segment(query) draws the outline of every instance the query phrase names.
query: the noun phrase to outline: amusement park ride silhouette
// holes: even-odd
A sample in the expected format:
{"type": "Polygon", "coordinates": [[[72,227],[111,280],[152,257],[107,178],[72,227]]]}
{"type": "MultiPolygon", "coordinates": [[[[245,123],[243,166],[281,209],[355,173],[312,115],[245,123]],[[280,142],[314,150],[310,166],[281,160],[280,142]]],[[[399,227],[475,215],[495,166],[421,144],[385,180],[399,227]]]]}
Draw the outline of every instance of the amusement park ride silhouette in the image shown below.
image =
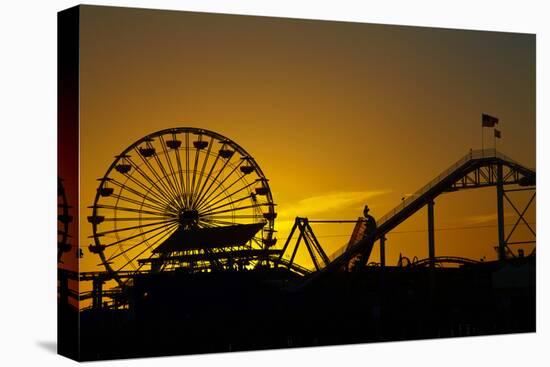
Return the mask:
{"type": "MultiPolygon", "coordinates": [[[[248,270],[260,267],[284,267],[311,280],[321,275],[357,262],[358,255],[366,265],[376,240],[380,242],[380,266],[385,267],[385,235],[423,207],[428,207],[429,258],[419,262],[432,265],[449,262],[449,257],[439,258],[435,257],[434,228],[434,201],[441,194],[462,190],[493,186],[497,187],[498,242],[498,257],[502,260],[509,256],[516,256],[507,245],[534,242],[535,231],[523,216],[535,198],[535,172],[493,149],[471,151],[442,173],[377,221],[377,229],[368,236],[364,235],[364,219],[350,220],[310,220],[298,217],[283,247],[277,250],[274,225],[277,214],[268,181],[254,158],[235,142],[215,132],[196,128],[174,128],[153,133],[132,144],[116,157],[99,183],[88,221],[92,226],[94,244],[89,246],[89,251],[99,256],[107,274],[96,273],[99,280],[114,279],[123,287],[133,273],[184,270],[191,272],[230,270],[248,270]],[[309,223],[357,223],[349,242],[331,255],[327,256],[309,223]],[[511,231],[505,235],[503,205],[506,199],[518,215],[511,231]],[[315,268],[309,270],[295,262],[296,252],[303,242],[315,268]],[[525,224],[534,237],[525,241],[509,243],[509,239],[519,224],[525,224]],[[512,201],[511,192],[528,190],[534,192],[525,207],[519,209],[512,201]],[[291,243],[296,230],[300,233],[295,243],[291,243]]],[[[61,180],[59,178],[59,229],[58,257],[70,249],[67,225],[72,220],[61,180]]],[[[472,263],[469,259],[454,258],[454,263],[472,263]]],[[[95,275],[82,273],[81,279],[91,279],[95,275]]]]}
{"type": "Polygon", "coordinates": [[[69,213],[70,207],[67,201],[67,197],[63,183],[62,179],[58,177],[58,252],[57,250],[58,258],[58,262],[61,262],[61,258],[63,254],[70,251],[72,247],[69,242],[70,235],[69,234],[69,225],[72,221],[72,217],[69,213]]]}
{"type": "MultiPolygon", "coordinates": [[[[405,263],[412,269],[424,269],[431,272],[450,263],[464,268],[480,266],[477,261],[456,257],[436,257],[434,234],[434,201],[444,193],[492,186],[496,188],[498,228],[497,265],[535,257],[535,232],[524,216],[535,197],[536,175],[534,171],[493,149],[471,151],[427,184],[365,230],[368,224],[363,217],[353,220],[315,220],[298,217],[288,237],[282,246],[277,246],[275,223],[277,215],[269,181],[254,158],[237,143],[217,133],[203,129],[183,127],[162,130],[140,139],[118,154],[103,176],[98,181],[97,193],[87,218],[93,231],[89,252],[98,256],[106,271],[78,273],[60,269],[60,287],[68,287],[68,279],[92,283],[92,290],[80,293],[60,288],[61,301],[67,303],[67,297],[74,297],[81,301],[91,299],[91,307],[80,312],[113,312],[135,308],[136,312],[157,318],[167,312],[167,304],[184,304],[189,301],[178,291],[185,283],[185,292],[210,298],[210,293],[190,287],[189,278],[208,287],[227,287],[238,294],[242,288],[235,288],[235,282],[257,282],[259,276],[263,285],[277,283],[276,293],[286,292],[318,302],[316,292],[329,293],[327,285],[346,274],[382,272],[389,278],[394,271],[385,261],[386,235],[415,213],[426,207],[428,214],[428,258],[411,262],[400,261],[400,269],[405,263]],[[356,223],[348,243],[330,256],[326,253],[311,228],[311,223],[356,223]],[[517,221],[507,234],[504,224],[504,204],[506,200],[517,214],[517,221]],[[521,241],[510,242],[511,236],[520,224],[527,227],[532,237],[521,241]],[[513,202],[513,192],[532,191],[529,202],[523,208],[513,202]],[[303,245],[310,257],[313,268],[308,268],[296,262],[296,255],[303,245]],[[512,251],[509,246],[519,243],[533,245],[533,250],[528,256],[512,251]],[[374,265],[369,259],[376,242],[380,243],[380,263],[374,265]],[[117,282],[109,289],[103,289],[105,282],[117,282]]],[[[59,180],[58,204],[59,226],[58,256],[69,250],[68,238],[69,208],[61,180],[59,180]]],[[[242,349],[282,346],[274,342],[258,345],[250,341],[241,345],[242,349]]],[[[317,345],[313,337],[307,341],[286,341],[284,346],[301,345],[317,345]]],[[[235,344],[223,338],[223,346],[213,350],[225,350],[235,344]]],[[[113,357],[133,355],[128,352],[118,354],[112,351],[106,355],[113,357]]],[[[196,345],[185,350],[189,352],[204,351],[196,345]]],[[[415,337],[428,337],[436,335],[423,332],[415,337]]],[[[388,334],[387,338],[393,340],[402,336],[388,334]]],[[[295,319],[293,324],[308,328],[295,319]]],[[[382,340],[378,330],[376,336],[373,340],[382,340]]],[[[305,301],[291,299],[303,306],[305,301]]],[[[272,302],[264,300],[261,307],[272,302]]],[[[366,341],[358,335],[356,341],[366,341]]],[[[330,339],[327,343],[340,341],[330,339]]]]}
{"type": "Polygon", "coordinates": [[[275,206],[267,179],[254,159],[238,144],[216,133],[201,129],[189,128],[178,128],[157,132],[137,141],[119,155],[100,180],[89,221],[93,228],[94,245],[88,247],[91,252],[99,255],[107,270],[121,284],[125,283],[116,275],[125,271],[168,271],[183,267],[191,271],[218,270],[266,265],[276,242],[274,235],[275,206]]]}

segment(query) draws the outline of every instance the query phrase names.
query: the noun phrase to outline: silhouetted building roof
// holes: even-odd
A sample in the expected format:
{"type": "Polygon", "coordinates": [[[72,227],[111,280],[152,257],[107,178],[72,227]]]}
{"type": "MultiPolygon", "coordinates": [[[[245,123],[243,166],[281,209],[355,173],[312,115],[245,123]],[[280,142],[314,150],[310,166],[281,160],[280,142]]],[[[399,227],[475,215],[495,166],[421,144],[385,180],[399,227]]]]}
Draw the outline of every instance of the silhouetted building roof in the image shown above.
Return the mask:
{"type": "Polygon", "coordinates": [[[221,227],[205,228],[187,229],[179,228],[166,240],[152,251],[155,253],[168,253],[178,251],[183,251],[195,249],[205,249],[227,247],[243,245],[251,239],[266,224],[262,223],[256,223],[252,224],[240,224],[221,227]]]}

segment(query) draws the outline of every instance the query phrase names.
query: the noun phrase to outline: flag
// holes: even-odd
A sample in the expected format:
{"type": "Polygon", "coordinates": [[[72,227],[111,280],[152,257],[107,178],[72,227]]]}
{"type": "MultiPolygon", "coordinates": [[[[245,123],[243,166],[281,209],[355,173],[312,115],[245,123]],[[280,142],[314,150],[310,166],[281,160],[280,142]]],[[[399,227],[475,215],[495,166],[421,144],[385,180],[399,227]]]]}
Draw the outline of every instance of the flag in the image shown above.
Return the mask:
{"type": "Polygon", "coordinates": [[[499,138],[500,140],[501,136],[501,131],[496,129],[494,131],[494,136],[495,138],[499,138]]]}
{"type": "Polygon", "coordinates": [[[499,122],[498,118],[482,113],[482,126],[485,127],[493,127],[499,122]]]}

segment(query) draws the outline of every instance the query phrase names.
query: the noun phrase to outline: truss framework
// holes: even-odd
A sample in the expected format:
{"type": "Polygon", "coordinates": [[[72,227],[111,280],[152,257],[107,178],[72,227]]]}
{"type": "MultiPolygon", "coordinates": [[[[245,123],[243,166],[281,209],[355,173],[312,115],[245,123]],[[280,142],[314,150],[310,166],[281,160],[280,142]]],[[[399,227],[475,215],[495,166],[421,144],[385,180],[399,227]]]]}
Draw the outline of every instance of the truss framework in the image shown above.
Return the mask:
{"type": "Polygon", "coordinates": [[[298,250],[302,242],[302,240],[307,249],[314,266],[317,271],[329,264],[330,260],[324,251],[310,226],[308,218],[296,217],[295,222],[287,239],[281,252],[281,254],[276,262],[277,267],[282,264],[288,267],[292,267],[298,250]],[[289,260],[283,262],[283,256],[289,245],[296,230],[300,231],[298,237],[291,252],[291,255],[289,260]]]}
{"type": "MultiPolygon", "coordinates": [[[[329,263],[314,261],[315,268],[319,271],[319,264],[326,265],[320,272],[344,268],[348,268],[349,263],[359,254],[370,254],[373,241],[380,241],[380,249],[381,265],[385,267],[385,255],[386,235],[412,215],[425,206],[428,210],[428,234],[429,258],[435,259],[436,255],[435,246],[434,204],[437,197],[442,194],[461,190],[488,187],[496,187],[497,210],[499,242],[497,248],[499,259],[503,260],[508,256],[515,256],[508,246],[518,244],[535,243],[536,234],[525,218],[525,214],[535,198],[536,184],[536,175],[535,171],[524,166],[493,149],[487,150],[471,151],[440,175],[419,190],[413,195],[387,214],[378,220],[378,227],[376,233],[370,238],[364,238],[353,244],[348,244],[345,248],[337,250],[329,259],[329,263]],[[518,217],[511,231],[506,236],[504,228],[504,207],[505,201],[512,207],[518,217]],[[509,192],[531,190],[533,194],[525,207],[520,207],[514,203],[509,192]],[[526,224],[533,238],[525,241],[509,241],[520,223],[526,224]]],[[[296,228],[309,233],[311,229],[306,218],[298,218],[283,249],[282,257],[296,228]]],[[[319,247],[313,232],[307,236],[314,239],[315,248],[319,247]]],[[[368,263],[368,257],[363,260],[368,263]]],[[[310,250],[311,257],[315,257],[310,250]]],[[[302,234],[297,241],[302,239],[302,234]]],[[[295,252],[299,243],[294,248],[295,252]]],[[[290,257],[293,262],[294,256],[290,257]]]]}

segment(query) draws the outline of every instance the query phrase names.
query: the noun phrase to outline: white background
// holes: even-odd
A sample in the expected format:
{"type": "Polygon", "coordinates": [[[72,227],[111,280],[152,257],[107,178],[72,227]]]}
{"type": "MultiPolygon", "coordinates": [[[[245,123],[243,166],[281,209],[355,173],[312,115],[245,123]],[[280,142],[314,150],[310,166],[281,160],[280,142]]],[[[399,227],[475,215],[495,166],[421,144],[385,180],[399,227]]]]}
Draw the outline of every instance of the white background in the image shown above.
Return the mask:
{"type": "MultiPolygon", "coordinates": [[[[32,366],[67,365],[75,363],[55,354],[56,326],[56,256],[54,244],[56,240],[56,11],[78,4],[71,1],[3,1],[0,14],[0,92],[0,186],[0,366],[32,366]]],[[[547,258],[548,231],[544,224],[549,217],[548,198],[548,147],[543,141],[548,138],[549,96],[549,14],[544,1],[426,1],[414,0],[374,2],[340,0],[327,2],[287,1],[121,1],[89,2],[95,4],[322,19],[533,33],[537,34],[537,171],[539,186],[537,196],[538,205],[537,334],[485,337],[286,350],[271,352],[257,352],[101,362],[94,365],[141,366],[206,365],[241,366],[320,365],[391,365],[466,366],[494,365],[505,366],[548,365],[550,343],[547,311],[548,289],[548,271],[544,269],[547,258]]]]}

